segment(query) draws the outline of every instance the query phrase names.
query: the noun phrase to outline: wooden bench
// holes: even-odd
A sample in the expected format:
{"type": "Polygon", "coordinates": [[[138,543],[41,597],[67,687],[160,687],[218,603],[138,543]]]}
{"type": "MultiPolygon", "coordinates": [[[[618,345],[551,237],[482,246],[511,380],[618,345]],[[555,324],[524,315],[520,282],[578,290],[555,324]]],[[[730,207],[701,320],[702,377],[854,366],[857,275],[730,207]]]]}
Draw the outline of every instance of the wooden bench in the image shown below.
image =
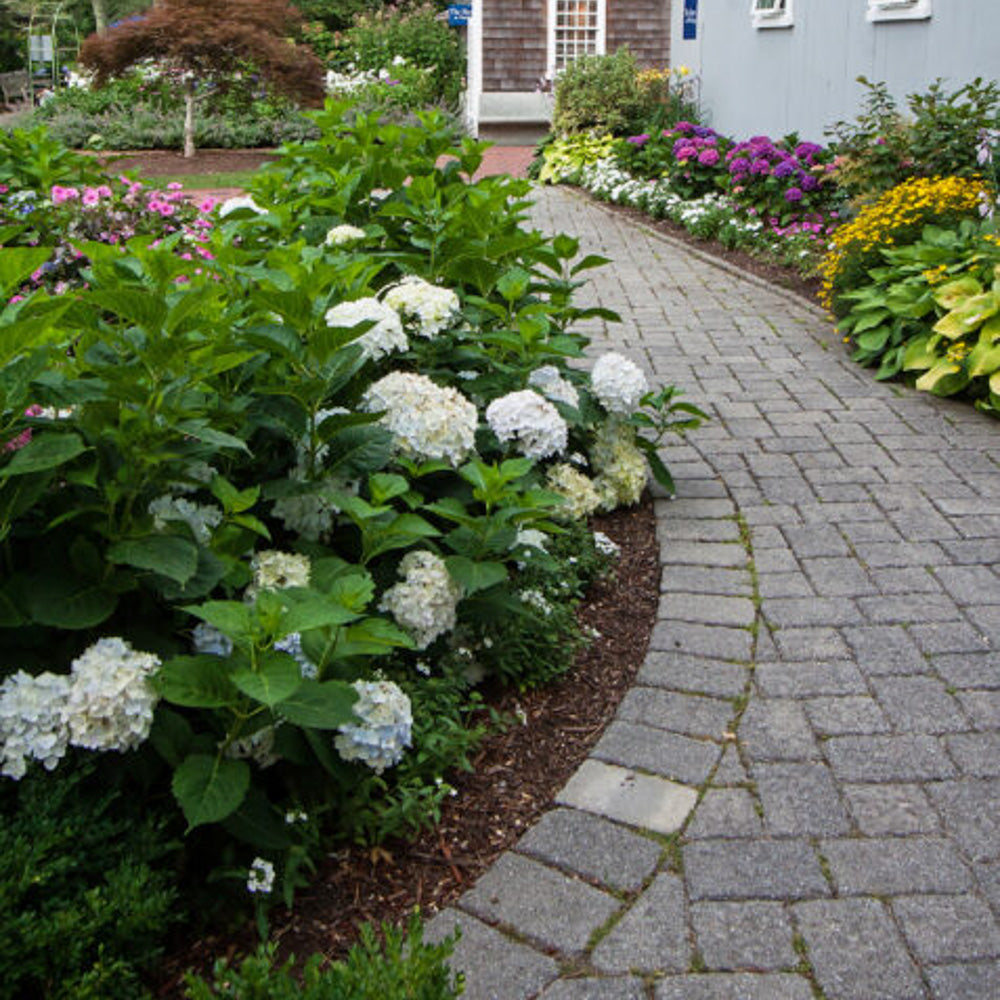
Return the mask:
{"type": "Polygon", "coordinates": [[[0,104],[12,105],[30,101],[29,77],[27,71],[14,71],[0,74],[0,104]]]}

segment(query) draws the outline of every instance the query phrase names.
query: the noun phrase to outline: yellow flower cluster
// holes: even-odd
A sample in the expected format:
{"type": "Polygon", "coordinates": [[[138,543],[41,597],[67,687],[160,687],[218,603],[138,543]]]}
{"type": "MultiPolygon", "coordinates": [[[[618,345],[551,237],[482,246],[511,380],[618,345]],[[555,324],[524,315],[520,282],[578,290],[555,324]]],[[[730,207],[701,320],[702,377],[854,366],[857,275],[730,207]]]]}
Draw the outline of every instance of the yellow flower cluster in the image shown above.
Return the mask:
{"type": "Polygon", "coordinates": [[[946,358],[949,362],[956,363],[961,363],[968,355],[971,351],[972,347],[963,341],[959,340],[950,345],[946,353],[946,358]]]}
{"type": "Polygon", "coordinates": [[[913,178],[889,190],[876,201],[862,209],[852,221],[837,229],[833,235],[830,248],[820,268],[822,283],[820,298],[827,309],[832,308],[836,291],[843,291],[841,280],[849,267],[861,267],[868,258],[874,258],[868,266],[875,266],[878,249],[918,237],[923,226],[943,217],[977,216],[984,185],[980,178],[934,177],[930,178],[913,178]]]}
{"type": "Polygon", "coordinates": [[[933,285],[942,281],[946,278],[948,270],[948,265],[942,264],[934,268],[928,269],[922,272],[922,275],[929,285],[933,285]]]}

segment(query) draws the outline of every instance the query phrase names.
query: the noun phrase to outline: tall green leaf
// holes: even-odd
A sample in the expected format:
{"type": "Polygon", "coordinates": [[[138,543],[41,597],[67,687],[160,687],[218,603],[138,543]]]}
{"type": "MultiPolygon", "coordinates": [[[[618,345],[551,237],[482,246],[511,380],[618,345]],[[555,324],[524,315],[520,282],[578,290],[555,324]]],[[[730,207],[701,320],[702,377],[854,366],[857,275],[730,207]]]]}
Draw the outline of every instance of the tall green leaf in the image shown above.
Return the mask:
{"type": "Polygon", "coordinates": [[[172,791],[186,818],[189,831],[198,826],[223,820],[237,810],[244,798],[250,785],[250,768],[245,761],[204,754],[194,754],[187,757],[175,771],[172,781],[172,791]]]}

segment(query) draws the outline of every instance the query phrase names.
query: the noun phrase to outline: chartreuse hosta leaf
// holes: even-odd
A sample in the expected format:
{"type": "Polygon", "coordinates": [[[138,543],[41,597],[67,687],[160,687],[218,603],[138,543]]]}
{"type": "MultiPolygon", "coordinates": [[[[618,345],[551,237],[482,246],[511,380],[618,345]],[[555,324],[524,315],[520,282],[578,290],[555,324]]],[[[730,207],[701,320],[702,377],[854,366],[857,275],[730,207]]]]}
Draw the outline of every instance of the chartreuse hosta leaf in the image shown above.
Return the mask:
{"type": "Polygon", "coordinates": [[[907,346],[903,360],[903,370],[912,371],[926,370],[936,364],[938,357],[935,348],[941,339],[939,335],[929,336],[915,337],[907,346]]]}
{"type": "Polygon", "coordinates": [[[936,323],[932,329],[951,339],[957,339],[973,332],[1000,310],[1000,300],[991,291],[966,298],[936,323]]]}
{"type": "Polygon", "coordinates": [[[949,311],[953,310],[968,298],[982,294],[984,289],[980,282],[969,275],[944,283],[938,286],[934,293],[934,299],[937,304],[949,311]]]}
{"type": "Polygon", "coordinates": [[[948,396],[960,391],[969,383],[969,378],[960,365],[947,361],[941,361],[916,380],[916,388],[940,396],[948,396]]]}

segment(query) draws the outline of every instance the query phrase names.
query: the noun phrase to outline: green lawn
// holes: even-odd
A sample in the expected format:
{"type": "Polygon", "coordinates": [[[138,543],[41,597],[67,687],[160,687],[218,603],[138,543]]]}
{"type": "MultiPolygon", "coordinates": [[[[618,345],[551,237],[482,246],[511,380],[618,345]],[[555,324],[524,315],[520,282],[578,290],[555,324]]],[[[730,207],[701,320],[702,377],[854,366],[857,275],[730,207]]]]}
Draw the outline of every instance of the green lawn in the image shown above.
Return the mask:
{"type": "Polygon", "coordinates": [[[172,182],[179,182],[188,190],[215,188],[245,188],[256,174],[255,170],[197,174],[175,174],[159,175],[149,178],[150,182],[160,187],[172,182]]]}

